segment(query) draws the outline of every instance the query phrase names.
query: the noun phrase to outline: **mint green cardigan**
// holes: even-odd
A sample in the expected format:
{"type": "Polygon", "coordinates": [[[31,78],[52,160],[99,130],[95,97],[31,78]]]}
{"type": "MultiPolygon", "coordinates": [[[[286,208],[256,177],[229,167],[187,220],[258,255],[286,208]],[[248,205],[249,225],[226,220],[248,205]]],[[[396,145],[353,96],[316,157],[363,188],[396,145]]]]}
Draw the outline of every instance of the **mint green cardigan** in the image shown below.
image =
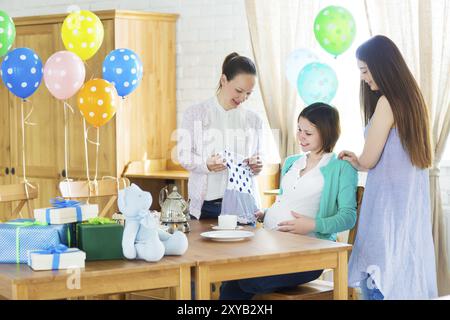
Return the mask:
{"type": "MultiPolygon", "coordinates": [[[[319,168],[324,178],[324,185],[320,201],[319,210],[316,216],[316,227],[314,231],[318,238],[329,240],[336,241],[337,233],[353,228],[356,222],[356,192],[358,180],[357,171],[346,161],[338,160],[334,154],[326,166],[319,168]]],[[[282,168],[280,180],[280,187],[282,177],[302,155],[294,155],[287,158],[282,168]]],[[[282,188],[279,193],[282,194],[282,188]]]]}

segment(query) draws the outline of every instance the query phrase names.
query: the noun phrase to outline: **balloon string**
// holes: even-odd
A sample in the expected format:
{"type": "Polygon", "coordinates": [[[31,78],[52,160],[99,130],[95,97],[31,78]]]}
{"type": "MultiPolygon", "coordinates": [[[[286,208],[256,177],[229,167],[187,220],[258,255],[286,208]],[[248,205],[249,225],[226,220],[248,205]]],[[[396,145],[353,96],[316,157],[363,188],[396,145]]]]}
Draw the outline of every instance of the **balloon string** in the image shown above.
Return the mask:
{"type": "Polygon", "coordinates": [[[107,179],[115,180],[116,182],[117,193],[119,193],[121,184],[122,181],[124,188],[126,187],[126,182],[125,178],[121,177],[120,178],[118,177],[108,176],[104,176],[100,179],[104,180],[107,179]]]}
{"type": "Polygon", "coordinates": [[[74,110],[69,103],[67,103],[66,99],[64,102],[65,107],[68,107],[73,114],[74,112],[74,110]]]}
{"type": "Polygon", "coordinates": [[[100,147],[99,138],[99,128],[95,128],[97,129],[97,141],[95,142],[89,139],[89,130],[93,128],[94,127],[90,127],[86,128],[86,121],[84,117],[83,117],[84,139],[85,152],[86,170],[86,174],[89,190],[89,195],[87,201],[87,203],[89,203],[89,199],[91,194],[97,194],[97,190],[98,184],[97,180],[98,172],[98,163],[99,145],[100,147]],[[96,154],[95,175],[93,180],[90,180],[89,169],[88,143],[92,144],[96,146],[96,154]]]}
{"type": "Polygon", "coordinates": [[[33,104],[30,100],[24,99],[23,98],[23,102],[27,102],[30,103],[31,107],[31,109],[27,115],[24,119],[24,123],[27,125],[31,125],[33,126],[38,124],[32,122],[28,122],[28,120],[33,112],[34,108],[34,105],[33,104]]]}
{"type": "Polygon", "coordinates": [[[64,179],[67,183],[69,191],[69,198],[72,198],[71,186],[69,177],[68,162],[69,147],[68,138],[68,109],[73,112],[74,112],[71,106],[65,101],[63,101],[64,105],[64,157],[65,175],[64,179]]]}
{"type": "Polygon", "coordinates": [[[96,159],[95,176],[94,181],[97,181],[98,167],[99,150],[100,144],[100,137],[99,133],[100,133],[98,126],[97,129],[97,134],[96,151],[96,159]]]}
{"type": "Polygon", "coordinates": [[[97,138],[97,142],[90,140],[88,136],[89,130],[95,128],[93,127],[89,127],[88,129],[87,127],[86,134],[86,138],[89,143],[95,145],[99,145],[99,142],[97,138]]]}
{"type": "Polygon", "coordinates": [[[87,144],[88,136],[87,138],[86,122],[84,117],[82,118],[83,124],[84,131],[83,129],[84,137],[85,157],[86,167],[86,173],[87,181],[90,182],[89,169],[88,151],[87,144]]]}
{"type": "MultiPolygon", "coordinates": [[[[29,200],[29,194],[28,187],[35,189],[35,187],[30,183],[29,182],[26,176],[26,168],[25,147],[25,129],[26,119],[24,116],[24,103],[30,101],[23,99],[21,102],[21,121],[22,141],[22,164],[23,176],[24,186],[27,200],[28,198],[29,200]]],[[[27,119],[31,114],[31,112],[27,115],[27,119]]],[[[22,217],[21,213],[19,213],[20,217],[22,217]]]]}

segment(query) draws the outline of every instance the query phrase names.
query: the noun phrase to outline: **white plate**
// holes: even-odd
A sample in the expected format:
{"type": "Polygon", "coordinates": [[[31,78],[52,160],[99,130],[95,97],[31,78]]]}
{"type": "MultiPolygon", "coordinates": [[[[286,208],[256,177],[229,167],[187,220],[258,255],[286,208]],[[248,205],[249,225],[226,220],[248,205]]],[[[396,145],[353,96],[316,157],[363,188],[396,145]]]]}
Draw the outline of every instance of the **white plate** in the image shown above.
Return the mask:
{"type": "Polygon", "coordinates": [[[242,230],[243,228],[243,226],[237,226],[237,227],[233,229],[229,228],[222,228],[219,226],[212,226],[212,229],[215,230],[242,230]]]}
{"type": "Polygon", "coordinates": [[[246,239],[254,236],[254,233],[250,231],[232,230],[224,230],[222,231],[214,231],[204,232],[200,234],[202,237],[210,239],[216,241],[238,241],[246,239]]]}

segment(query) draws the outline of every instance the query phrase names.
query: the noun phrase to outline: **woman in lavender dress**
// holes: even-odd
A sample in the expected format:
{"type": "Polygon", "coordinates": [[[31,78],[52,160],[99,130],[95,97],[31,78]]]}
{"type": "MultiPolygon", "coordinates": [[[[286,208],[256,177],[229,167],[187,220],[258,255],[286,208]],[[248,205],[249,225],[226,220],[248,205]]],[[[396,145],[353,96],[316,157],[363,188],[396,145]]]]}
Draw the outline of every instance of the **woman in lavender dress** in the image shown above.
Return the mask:
{"type": "Polygon", "coordinates": [[[435,256],[432,234],[428,168],[431,166],[432,157],[428,110],[420,90],[396,45],[385,36],[375,36],[360,46],[355,54],[361,74],[361,104],[366,124],[365,143],[362,154],[358,157],[353,153],[348,151],[341,152],[339,157],[350,162],[358,170],[368,172],[357,235],[349,264],[349,286],[360,286],[364,299],[429,299],[437,296],[435,256]]]}

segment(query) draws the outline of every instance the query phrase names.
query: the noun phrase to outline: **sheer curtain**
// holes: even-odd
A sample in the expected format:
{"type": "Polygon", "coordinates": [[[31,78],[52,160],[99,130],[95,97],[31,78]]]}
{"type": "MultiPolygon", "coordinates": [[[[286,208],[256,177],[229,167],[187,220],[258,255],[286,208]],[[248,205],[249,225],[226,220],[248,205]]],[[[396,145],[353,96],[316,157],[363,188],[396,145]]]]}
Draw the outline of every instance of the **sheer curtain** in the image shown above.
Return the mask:
{"type": "Polygon", "coordinates": [[[450,0],[365,0],[367,5],[367,10],[370,26],[374,34],[383,34],[391,38],[401,50],[423,93],[430,110],[431,118],[433,144],[435,155],[433,166],[430,171],[430,183],[433,233],[436,255],[436,260],[439,292],[440,296],[450,294],[450,286],[449,261],[447,253],[446,233],[441,198],[439,179],[439,164],[441,160],[450,129],[450,23],[448,17],[450,13],[450,0]]]}
{"type": "Polygon", "coordinates": [[[339,109],[341,124],[341,136],[335,149],[336,153],[345,148],[357,152],[362,151],[364,141],[362,124],[359,103],[359,71],[356,65],[355,51],[358,46],[369,37],[366,15],[363,1],[327,0],[285,0],[281,1],[263,0],[245,0],[246,9],[253,51],[258,70],[260,88],[268,120],[279,146],[279,151],[282,161],[288,155],[299,152],[295,135],[297,115],[305,106],[297,93],[297,89],[288,82],[285,72],[287,58],[292,51],[299,48],[307,48],[313,51],[318,57],[320,61],[329,65],[335,70],[339,83],[338,90],[336,96],[330,103],[339,109]],[[315,39],[313,29],[314,19],[321,9],[330,5],[343,6],[352,13],[357,25],[357,33],[353,45],[345,52],[336,58],[323,50],[315,39]]]}
{"type": "Polygon", "coordinates": [[[301,1],[293,0],[276,1],[268,0],[245,0],[246,10],[254,56],[257,65],[259,83],[265,109],[271,129],[278,131],[278,148],[282,162],[286,156],[295,153],[296,149],[295,135],[296,119],[299,112],[297,90],[289,84],[285,76],[285,65],[286,59],[291,52],[298,47],[300,38],[301,47],[313,46],[315,39],[311,28],[310,32],[304,32],[304,26],[312,26],[315,17],[312,12],[319,12],[319,1],[311,1],[305,0],[301,1]]]}

